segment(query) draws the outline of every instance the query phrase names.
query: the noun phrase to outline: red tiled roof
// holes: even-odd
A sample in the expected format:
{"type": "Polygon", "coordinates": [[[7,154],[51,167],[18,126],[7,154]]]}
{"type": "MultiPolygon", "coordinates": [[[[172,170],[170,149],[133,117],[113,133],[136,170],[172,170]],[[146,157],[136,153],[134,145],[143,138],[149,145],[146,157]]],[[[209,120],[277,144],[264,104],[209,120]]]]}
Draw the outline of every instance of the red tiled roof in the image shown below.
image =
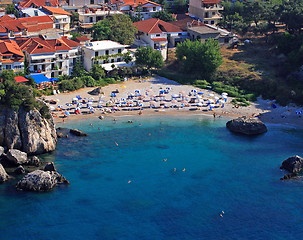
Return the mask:
{"type": "Polygon", "coordinates": [[[59,6],[59,4],[58,0],[27,0],[19,2],[19,6],[20,6],[24,8],[26,8],[34,6],[40,7],[48,5],[48,4],[52,6],[57,7],[59,6]]]}
{"type": "Polygon", "coordinates": [[[74,47],[78,47],[80,44],[65,37],[61,38],[62,39],[45,40],[39,37],[34,37],[23,40],[19,40],[19,44],[20,48],[24,51],[26,51],[30,54],[48,53],[52,53],[58,51],[65,51],[70,50],[74,47]]]}
{"type": "Polygon", "coordinates": [[[202,3],[207,4],[216,4],[222,1],[223,0],[202,0],[202,3]]]}
{"type": "Polygon", "coordinates": [[[76,41],[79,42],[85,41],[89,41],[90,39],[84,36],[80,37],[76,37],[76,41]]]}
{"type": "Polygon", "coordinates": [[[22,76],[17,76],[13,78],[15,79],[17,83],[27,82],[30,81],[22,76]]]}
{"type": "Polygon", "coordinates": [[[155,42],[166,41],[168,40],[165,38],[152,38],[151,40],[155,42]]]}
{"type": "Polygon", "coordinates": [[[4,40],[0,40],[0,55],[10,54],[14,54],[18,56],[23,57],[24,55],[17,43],[15,41],[8,39],[4,40]]]}
{"type": "Polygon", "coordinates": [[[51,14],[67,15],[71,16],[72,14],[60,8],[55,7],[43,6],[42,8],[46,11],[50,13],[51,14]]]}
{"type": "Polygon", "coordinates": [[[17,17],[12,17],[8,15],[5,15],[0,17],[0,22],[5,21],[11,20],[15,20],[16,18],[17,17]]]}
{"type": "Polygon", "coordinates": [[[178,27],[170,23],[154,18],[150,18],[152,19],[149,19],[133,23],[134,27],[135,25],[139,31],[147,33],[154,33],[173,32],[182,32],[182,30],[178,27]]]}
{"type": "Polygon", "coordinates": [[[205,26],[205,24],[200,21],[196,20],[193,18],[185,14],[177,14],[176,17],[177,20],[171,23],[172,24],[180,28],[182,29],[180,30],[187,31],[187,26],[205,26]]]}
{"type": "MultiPolygon", "coordinates": [[[[50,16],[36,16],[32,17],[29,17],[16,19],[24,26],[25,26],[28,32],[36,32],[45,29],[53,29],[53,25],[54,21],[50,16]]],[[[1,21],[0,23],[1,25],[1,21]]]]}
{"type": "Polygon", "coordinates": [[[127,5],[134,7],[143,6],[147,4],[150,4],[158,6],[162,6],[163,5],[147,0],[113,0],[112,3],[115,3],[119,5],[117,6],[129,6],[127,5]]]}

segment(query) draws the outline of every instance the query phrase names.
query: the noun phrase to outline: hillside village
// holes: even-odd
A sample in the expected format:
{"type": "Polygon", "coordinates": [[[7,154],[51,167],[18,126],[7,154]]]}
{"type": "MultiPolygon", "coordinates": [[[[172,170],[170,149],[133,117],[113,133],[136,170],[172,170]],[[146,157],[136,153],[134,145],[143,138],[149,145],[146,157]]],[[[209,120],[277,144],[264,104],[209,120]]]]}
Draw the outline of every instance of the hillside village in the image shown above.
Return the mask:
{"type": "MultiPolygon", "coordinates": [[[[59,76],[72,74],[73,68],[77,61],[82,61],[85,71],[90,71],[94,64],[100,64],[107,72],[116,67],[131,66],[135,64],[134,54],[137,48],[143,46],[149,46],[161,52],[163,60],[167,60],[167,50],[174,47],[179,43],[187,39],[204,41],[210,38],[216,39],[222,44],[229,44],[233,42],[236,36],[230,32],[216,26],[221,17],[219,11],[223,9],[219,0],[195,0],[189,1],[189,14],[176,14],[176,20],[170,23],[153,17],[154,13],[164,10],[161,4],[147,0],[115,0],[111,1],[91,0],[73,0],[67,1],[49,0],[27,0],[14,3],[14,14],[5,14],[0,17],[0,70],[12,70],[16,73],[23,73],[27,66],[30,73],[24,77],[32,77],[37,84],[57,81],[59,76]],[[133,44],[125,45],[110,40],[92,41],[91,33],[94,24],[105,18],[117,14],[127,14],[131,17],[135,17],[140,20],[132,24],[138,29],[133,44]],[[131,55],[131,61],[124,62],[124,55],[131,55]],[[73,32],[80,32],[82,36],[73,38],[73,32]],[[78,22],[72,20],[74,14],[78,14],[78,22]]],[[[19,82],[25,82],[26,78],[19,77],[19,82]]]]}

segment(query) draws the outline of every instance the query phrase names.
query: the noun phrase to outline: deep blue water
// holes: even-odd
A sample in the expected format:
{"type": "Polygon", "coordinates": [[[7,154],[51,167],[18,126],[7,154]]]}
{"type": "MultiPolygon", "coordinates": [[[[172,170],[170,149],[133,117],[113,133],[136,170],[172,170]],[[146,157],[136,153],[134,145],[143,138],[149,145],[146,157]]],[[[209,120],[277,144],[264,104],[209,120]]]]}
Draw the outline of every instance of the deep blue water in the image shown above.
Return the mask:
{"type": "Polygon", "coordinates": [[[72,182],[69,186],[59,186],[53,192],[39,194],[35,193],[18,192],[14,188],[15,181],[0,185],[0,240],[54,239],[143,240],[197,240],[201,239],[218,240],[267,239],[280,240],[302,239],[303,229],[303,180],[287,181],[282,182],[278,179],[285,174],[279,168],[282,161],[288,157],[297,154],[302,156],[303,129],[297,129],[291,126],[269,125],[269,133],[255,137],[248,137],[232,134],[225,127],[226,120],[207,117],[192,116],[179,118],[156,117],[143,119],[138,117],[134,118],[134,124],[126,123],[130,117],[118,118],[117,122],[106,120],[84,121],[65,124],[66,126],[80,129],[89,133],[89,137],[79,138],[60,139],[56,152],[43,156],[44,161],[54,161],[59,172],[72,182]],[[218,215],[224,210],[223,218],[218,215]]]}

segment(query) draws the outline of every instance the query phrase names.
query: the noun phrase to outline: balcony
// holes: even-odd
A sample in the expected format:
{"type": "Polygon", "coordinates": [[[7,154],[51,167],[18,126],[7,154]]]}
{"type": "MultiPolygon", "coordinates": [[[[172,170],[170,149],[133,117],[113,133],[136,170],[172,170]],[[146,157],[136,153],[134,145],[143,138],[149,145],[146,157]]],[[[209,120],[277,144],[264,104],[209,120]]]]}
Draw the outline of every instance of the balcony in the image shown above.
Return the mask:
{"type": "Polygon", "coordinates": [[[202,3],[201,8],[204,9],[206,11],[220,11],[224,10],[224,7],[219,5],[209,6],[204,6],[202,3]]]}

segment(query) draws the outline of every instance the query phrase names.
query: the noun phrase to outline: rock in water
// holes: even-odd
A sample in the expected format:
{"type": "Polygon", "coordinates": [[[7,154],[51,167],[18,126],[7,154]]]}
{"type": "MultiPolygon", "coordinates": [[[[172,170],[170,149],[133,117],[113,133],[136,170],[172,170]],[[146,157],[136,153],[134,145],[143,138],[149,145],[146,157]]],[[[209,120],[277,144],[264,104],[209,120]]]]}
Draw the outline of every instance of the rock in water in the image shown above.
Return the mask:
{"type": "Polygon", "coordinates": [[[41,162],[40,163],[40,159],[36,156],[32,156],[28,158],[28,162],[26,163],[27,165],[39,167],[41,162]]]}
{"type": "Polygon", "coordinates": [[[64,177],[57,172],[52,172],[39,170],[35,170],[25,176],[17,183],[16,188],[20,190],[33,191],[39,192],[48,191],[52,190],[57,184],[64,183],[69,183],[64,177]]]}
{"type": "Polygon", "coordinates": [[[26,164],[28,161],[27,157],[27,153],[21,151],[16,149],[9,149],[6,155],[7,158],[9,162],[15,165],[19,165],[26,164]]]}
{"type": "Polygon", "coordinates": [[[70,129],[70,133],[76,136],[89,136],[87,134],[77,129],[70,129]]]}
{"type": "Polygon", "coordinates": [[[9,178],[9,176],[6,172],[2,165],[0,163],[0,183],[2,183],[8,180],[9,178]]]}
{"type": "Polygon", "coordinates": [[[257,118],[249,118],[245,116],[235,119],[231,120],[226,123],[226,127],[233,132],[240,133],[248,135],[254,135],[261,134],[267,132],[267,128],[263,122],[257,118]]]}
{"type": "Polygon", "coordinates": [[[19,112],[19,122],[20,130],[22,138],[22,149],[29,154],[34,154],[36,155],[55,150],[57,141],[56,129],[55,128],[54,123],[52,118],[48,119],[42,117],[38,110],[32,110],[28,112],[21,109],[19,112]]]}
{"type": "Polygon", "coordinates": [[[293,179],[298,177],[298,174],[296,173],[289,173],[285,175],[281,178],[279,179],[282,180],[288,180],[293,179]]]}
{"type": "Polygon", "coordinates": [[[20,165],[20,166],[15,169],[14,172],[16,174],[21,175],[19,174],[24,174],[25,172],[25,171],[24,167],[20,165]]]}
{"type": "Polygon", "coordinates": [[[290,157],[282,162],[280,169],[284,169],[290,172],[291,173],[298,173],[302,170],[303,166],[303,158],[297,155],[290,157]]]}
{"type": "Polygon", "coordinates": [[[0,158],[4,152],[4,149],[1,145],[0,148],[0,158]]]}
{"type": "Polygon", "coordinates": [[[49,119],[43,117],[38,110],[25,111],[24,109],[20,108],[18,112],[0,106],[0,145],[6,148],[11,149],[18,149],[27,153],[31,155],[40,154],[51,151],[55,150],[56,145],[57,141],[57,137],[53,119],[50,115],[49,119]]]}
{"type": "Polygon", "coordinates": [[[48,162],[44,168],[44,171],[56,171],[55,167],[53,162],[50,162],[49,164],[48,162]]]}

